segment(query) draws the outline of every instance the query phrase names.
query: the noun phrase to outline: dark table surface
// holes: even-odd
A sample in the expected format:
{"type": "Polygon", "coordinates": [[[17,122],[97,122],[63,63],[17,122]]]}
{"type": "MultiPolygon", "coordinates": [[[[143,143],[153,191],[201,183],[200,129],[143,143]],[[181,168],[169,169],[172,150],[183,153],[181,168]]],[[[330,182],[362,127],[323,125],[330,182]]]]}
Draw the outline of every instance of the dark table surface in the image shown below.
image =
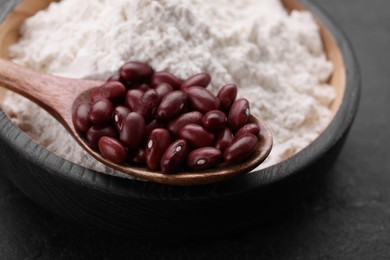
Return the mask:
{"type": "Polygon", "coordinates": [[[363,86],[359,112],[346,143],[339,157],[328,173],[293,201],[291,207],[276,218],[260,224],[249,231],[216,238],[207,237],[193,241],[173,241],[169,240],[147,241],[140,240],[136,237],[126,239],[97,231],[92,231],[69,222],[37,205],[24,195],[0,174],[0,259],[176,259],[312,259],[390,259],[390,118],[388,114],[390,104],[390,0],[315,0],[344,30],[354,46],[362,70],[363,86]]]}

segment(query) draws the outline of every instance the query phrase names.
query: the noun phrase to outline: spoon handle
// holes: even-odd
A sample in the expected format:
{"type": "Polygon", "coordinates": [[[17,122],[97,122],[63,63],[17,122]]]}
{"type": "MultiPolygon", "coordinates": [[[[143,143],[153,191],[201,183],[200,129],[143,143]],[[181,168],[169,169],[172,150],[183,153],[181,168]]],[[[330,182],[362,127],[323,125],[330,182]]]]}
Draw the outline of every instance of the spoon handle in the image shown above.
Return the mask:
{"type": "Polygon", "coordinates": [[[71,123],[72,106],[76,99],[83,93],[94,87],[99,85],[99,81],[93,81],[65,78],[59,77],[37,72],[19,65],[13,63],[3,59],[0,59],[0,86],[4,87],[21,95],[33,101],[54,116],[59,121],[67,124],[71,123]]]}

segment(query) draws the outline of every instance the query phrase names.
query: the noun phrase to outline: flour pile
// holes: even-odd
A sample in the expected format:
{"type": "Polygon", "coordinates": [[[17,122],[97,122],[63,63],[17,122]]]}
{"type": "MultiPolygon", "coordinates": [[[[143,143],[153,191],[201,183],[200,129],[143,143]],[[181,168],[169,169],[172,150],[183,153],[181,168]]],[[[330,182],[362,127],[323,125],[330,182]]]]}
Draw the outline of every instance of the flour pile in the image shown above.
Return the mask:
{"type": "MultiPolygon", "coordinates": [[[[112,0],[65,0],[55,3],[26,21],[22,28],[20,41],[10,48],[10,54],[14,62],[27,66],[35,70],[63,76],[104,80],[128,60],[140,60],[148,63],[158,71],[163,70],[169,71],[183,78],[201,72],[208,72],[212,77],[211,89],[215,94],[224,83],[236,83],[239,89],[239,97],[245,97],[250,101],[253,114],[268,122],[274,134],[274,149],[262,168],[272,165],[289,157],[302,149],[315,139],[328,124],[331,118],[329,107],[335,96],[334,89],[326,83],[332,72],[332,65],[325,57],[317,25],[309,13],[295,11],[289,14],[279,0],[112,0]]],[[[95,170],[115,174],[84,152],[59,124],[44,111],[32,103],[14,94],[8,94],[3,105],[15,124],[48,149],[69,160],[95,170]]]]}

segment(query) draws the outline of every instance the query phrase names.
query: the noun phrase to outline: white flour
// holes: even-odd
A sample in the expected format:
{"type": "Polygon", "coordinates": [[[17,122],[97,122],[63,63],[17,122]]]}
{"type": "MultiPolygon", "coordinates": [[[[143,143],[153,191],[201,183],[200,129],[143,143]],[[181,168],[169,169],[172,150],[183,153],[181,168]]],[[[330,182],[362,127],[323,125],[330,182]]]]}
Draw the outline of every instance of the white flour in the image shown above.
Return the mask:
{"type": "MultiPolygon", "coordinates": [[[[308,12],[287,13],[279,0],[126,0],[63,0],[27,20],[22,28],[20,41],[9,49],[13,61],[37,70],[69,77],[105,79],[128,60],[140,60],[149,63],[157,70],[167,70],[183,78],[199,72],[207,72],[213,77],[211,90],[215,92],[225,83],[235,82],[239,88],[239,96],[247,98],[251,103],[252,113],[264,119],[270,126],[274,134],[274,148],[268,160],[261,167],[269,166],[290,157],[313,141],[329,123],[332,114],[328,108],[335,96],[334,89],[325,83],[332,72],[332,64],[326,60],[317,26],[308,12]]],[[[57,122],[32,103],[13,94],[8,94],[3,105],[17,125],[50,150],[74,162],[99,171],[112,172],[85,153],[57,122]]]]}

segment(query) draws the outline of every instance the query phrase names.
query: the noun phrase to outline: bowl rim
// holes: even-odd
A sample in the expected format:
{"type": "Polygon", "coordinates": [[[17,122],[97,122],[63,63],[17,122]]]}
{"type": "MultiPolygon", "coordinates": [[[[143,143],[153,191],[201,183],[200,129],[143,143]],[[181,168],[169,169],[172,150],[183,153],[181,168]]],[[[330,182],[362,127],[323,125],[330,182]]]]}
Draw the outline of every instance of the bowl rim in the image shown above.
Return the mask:
{"type": "Polygon", "coordinates": [[[93,189],[127,198],[147,200],[198,200],[222,197],[246,193],[285,179],[305,169],[327,153],[342,137],[352,124],[358,109],[361,87],[360,70],[350,42],[340,28],[320,7],[308,0],[299,0],[303,5],[312,12],[331,33],[341,52],[346,70],[346,76],[345,89],[341,104],[333,119],[323,132],[308,146],[295,155],[284,161],[264,169],[239,176],[231,180],[219,183],[197,186],[178,186],[166,185],[131,179],[127,179],[100,173],[80,166],[60,157],[37,144],[11,122],[0,108],[0,138],[15,148],[22,157],[33,161],[39,167],[45,168],[52,174],[78,185],[87,186],[93,189]],[[36,158],[32,158],[31,154],[40,154],[36,158]]]}

